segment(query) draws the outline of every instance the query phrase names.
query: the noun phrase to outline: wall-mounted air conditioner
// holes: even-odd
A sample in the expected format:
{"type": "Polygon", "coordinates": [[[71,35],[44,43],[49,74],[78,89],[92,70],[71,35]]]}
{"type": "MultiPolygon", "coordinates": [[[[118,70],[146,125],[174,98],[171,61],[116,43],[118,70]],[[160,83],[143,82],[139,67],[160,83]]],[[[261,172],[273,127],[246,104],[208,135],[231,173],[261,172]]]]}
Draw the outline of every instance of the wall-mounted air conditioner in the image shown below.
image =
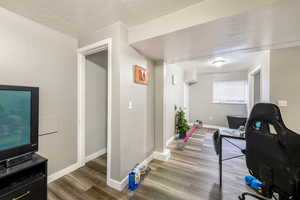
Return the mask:
{"type": "Polygon", "coordinates": [[[185,70],[184,75],[184,81],[189,84],[193,84],[198,82],[197,71],[198,70],[194,69],[192,70],[185,70]]]}

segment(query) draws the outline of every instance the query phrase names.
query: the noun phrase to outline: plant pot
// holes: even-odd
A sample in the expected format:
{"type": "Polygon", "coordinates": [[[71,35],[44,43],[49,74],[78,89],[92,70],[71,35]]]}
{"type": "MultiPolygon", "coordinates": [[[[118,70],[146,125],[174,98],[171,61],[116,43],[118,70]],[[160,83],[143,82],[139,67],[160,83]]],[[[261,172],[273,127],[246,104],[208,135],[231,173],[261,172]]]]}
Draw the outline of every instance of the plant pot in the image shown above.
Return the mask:
{"type": "Polygon", "coordinates": [[[184,132],[179,132],[179,139],[182,139],[186,137],[186,132],[182,131],[184,132]]]}

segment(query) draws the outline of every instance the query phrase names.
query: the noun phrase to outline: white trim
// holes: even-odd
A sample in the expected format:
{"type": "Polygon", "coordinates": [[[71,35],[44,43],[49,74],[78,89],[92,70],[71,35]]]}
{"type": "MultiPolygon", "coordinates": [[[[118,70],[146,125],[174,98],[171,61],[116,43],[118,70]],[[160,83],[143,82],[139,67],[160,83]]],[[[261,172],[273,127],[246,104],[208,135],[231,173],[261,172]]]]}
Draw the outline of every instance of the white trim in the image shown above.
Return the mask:
{"type": "Polygon", "coordinates": [[[95,159],[103,155],[107,152],[106,148],[104,148],[100,150],[99,151],[92,154],[88,156],[86,156],[85,160],[85,164],[86,163],[95,159]]]}
{"type": "MultiPolygon", "coordinates": [[[[262,72],[262,66],[260,65],[256,67],[248,73],[248,102],[247,106],[248,114],[250,114],[250,111],[254,105],[254,83],[255,85],[254,77],[256,74],[260,72],[262,76],[261,70],[262,72]]],[[[260,96],[262,96],[262,91],[260,88],[260,96]]],[[[261,88],[262,86],[262,82],[260,84],[261,88]]],[[[261,78],[262,81],[262,77],[261,78]]]]}
{"type": "Polygon", "coordinates": [[[107,38],[107,39],[100,41],[90,45],[88,45],[77,50],[77,52],[81,54],[87,56],[85,55],[90,55],[95,53],[100,52],[107,49],[107,46],[112,43],[112,39],[111,38],[107,38]]]}
{"type": "Polygon", "coordinates": [[[154,152],[149,156],[142,162],[138,165],[138,167],[147,166],[148,166],[150,162],[154,159],[154,152]]]}
{"type": "MultiPolygon", "coordinates": [[[[113,179],[111,179],[108,181],[108,185],[113,188],[119,191],[122,191],[128,184],[128,176],[126,176],[126,177],[121,180],[123,181],[117,181],[113,179]]],[[[144,161],[140,163],[137,167],[148,166],[148,165],[154,158],[154,153],[153,153],[148,157],[144,160],[144,161]]]]}
{"type": "Polygon", "coordinates": [[[226,127],[215,125],[203,124],[203,128],[217,129],[219,129],[226,128],[226,127]]]}
{"type": "Polygon", "coordinates": [[[78,130],[77,137],[78,148],[77,151],[78,151],[77,160],[80,164],[84,165],[85,151],[85,134],[83,134],[85,131],[85,100],[84,96],[85,92],[85,71],[83,66],[85,66],[85,56],[81,54],[78,53],[78,70],[77,68],[78,74],[78,93],[77,91],[78,99],[78,117],[77,132],[78,130]]]}
{"type": "Polygon", "coordinates": [[[268,50],[266,51],[264,51],[264,57],[262,61],[261,60],[261,65],[248,72],[248,82],[249,96],[248,94],[249,101],[247,109],[248,109],[248,115],[250,114],[251,110],[254,105],[254,78],[253,76],[260,71],[261,75],[260,85],[261,87],[260,93],[261,95],[261,102],[270,102],[270,51],[268,50]]]}
{"type": "Polygon", "coordinates": [[[178,134],[175,134],[177,135],[173,135],[170,139],[167,140],[166,145],[167,146],[174,140],[178,137],[178,134]]]}
{"type": "Polygon", "coordinates": [[[220,101],[213,101],[212,104],[224,104],[239,105],[246,105],[249,103],[247,102],[230,102],[222,101],[224,102],[220,101]]]}
{"type": "Polygon", "coordinates": [[[167,149],[163,152],[157,152],[157,151],[153,153],[153,159],[164,161],[166,161],[170,159],[171,155],[170,151],[171,150],[167,149]]]}
{"type": "Polygon", "coordinates": [[[162,140],[163,138],[162,146],[163,144],[162,150],[163,152],[167,151],[167,146],[165,146],[167,138],[166,139],[167,127],[167,100],[166,96],[167,92],[168,79],[166,78],[167,76],[167,67],[168,67],[166,63],[164,61],[163,63],[163,96],[163,109],[163,125],[162,140]]]}
{"type": "Polygon", "coordinates": [[[111,140],[112,136],[111,135],[112,117],[112,112],[111,114],[112,108],[112,39],[109,39],[108,44],[108,97],[108,101],[107,125],[107,166],[107,180],[109,180],[111,176],[111,154],[112,156],[111,149],[111,140]]]}
{"type": "Polygon", "coordinates": [[[93,44],[86,46],[82,48],[78,49],[77,54],[78,52],[78,128],[78,162],[80,165],[84,165],[86,160],[85,151],[85,92],[85,60],[87,55],[89,55],[106,50],[108,51],[108,70],[107,75],[108,73],[107,82],[108,87],[107,102],[107,160],[107,182],[108,184],[111,176],[111,126],[112,122],[111,117],[112,104],[111,106],[112,83],[111,85],[112,79],[112,38],[106,39],[93,44]]]}
{"type": "Polygon", "coordinates": [[[260,64],[259,66],[258,66],[248,73],[251,75],[254,75],[260,72],[262,67],[261,66],[260,64]]]}
{"type": "MultiPolygon", "coordinates": [[[[148,166],[148,165],[151,161],[155,159],[157,160],[166,161],[170,159],[171,155],[170,150],[168,149],[164,151],[166,152],[160,153],[162,152],[154,152],[142,162],[137,166],[139,167],[144,166],[148,166]]],[[[107,184],[111,187],[119,191],[122,191],[128,184],[128,176],[126,176],[126,177],[121,180],[123,181],[117,181],[111,178],[108,180],[107,184]]]]}
{"type": "Polygon", "coordinates": [[[270,50],[269,50],[265,52],[265,57],[261,73],[261,83],[262,87],[261,92],[261,101],[267,103],[265,102],[270,102],[270,50]]]}
{"type": "Polygon", "coordinates": [[[108,180],[108,183],[107,184],[111,187],[119,191],[122,191],[128,184],[128,176],[127,176],[121,181],[117,181],[113,179],[108,180]]]}
{"type": "Polygon", "coordinates": [[[72,165],[57,172],[52,174],[53,175],[48,176],[48,183],[50,183],[66,175],[71,173],[81,167],[82,167],[84,166],[79,163],[76,163],[72,165]]]}

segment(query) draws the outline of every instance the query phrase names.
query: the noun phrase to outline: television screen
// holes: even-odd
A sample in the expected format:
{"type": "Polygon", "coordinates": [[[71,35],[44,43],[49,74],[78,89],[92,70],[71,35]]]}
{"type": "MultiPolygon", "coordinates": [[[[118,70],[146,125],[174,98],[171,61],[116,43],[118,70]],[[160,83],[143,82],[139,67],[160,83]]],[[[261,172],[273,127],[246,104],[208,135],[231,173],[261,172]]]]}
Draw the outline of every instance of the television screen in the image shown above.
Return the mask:
{"type": "Polygon", "coordinates": [[[31,142],[31,91],[2,90],[0,90],[0,151],[9,149],[21,146],[30,144],[31,142]]]}

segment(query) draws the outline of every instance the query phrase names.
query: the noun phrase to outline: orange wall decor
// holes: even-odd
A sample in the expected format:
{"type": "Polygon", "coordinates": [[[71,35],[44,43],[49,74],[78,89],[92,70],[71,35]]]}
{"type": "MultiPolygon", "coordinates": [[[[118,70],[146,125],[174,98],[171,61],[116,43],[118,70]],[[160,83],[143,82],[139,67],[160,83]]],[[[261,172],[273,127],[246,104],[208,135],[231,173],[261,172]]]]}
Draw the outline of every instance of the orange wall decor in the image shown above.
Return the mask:
{"type": "Polygon", "coordinates": [[[134,68],[135,79],[135,83],[147,85],[149,81],[149,76],[148,71],[147,69],[137,65],[135,65],[134,68]]]}

